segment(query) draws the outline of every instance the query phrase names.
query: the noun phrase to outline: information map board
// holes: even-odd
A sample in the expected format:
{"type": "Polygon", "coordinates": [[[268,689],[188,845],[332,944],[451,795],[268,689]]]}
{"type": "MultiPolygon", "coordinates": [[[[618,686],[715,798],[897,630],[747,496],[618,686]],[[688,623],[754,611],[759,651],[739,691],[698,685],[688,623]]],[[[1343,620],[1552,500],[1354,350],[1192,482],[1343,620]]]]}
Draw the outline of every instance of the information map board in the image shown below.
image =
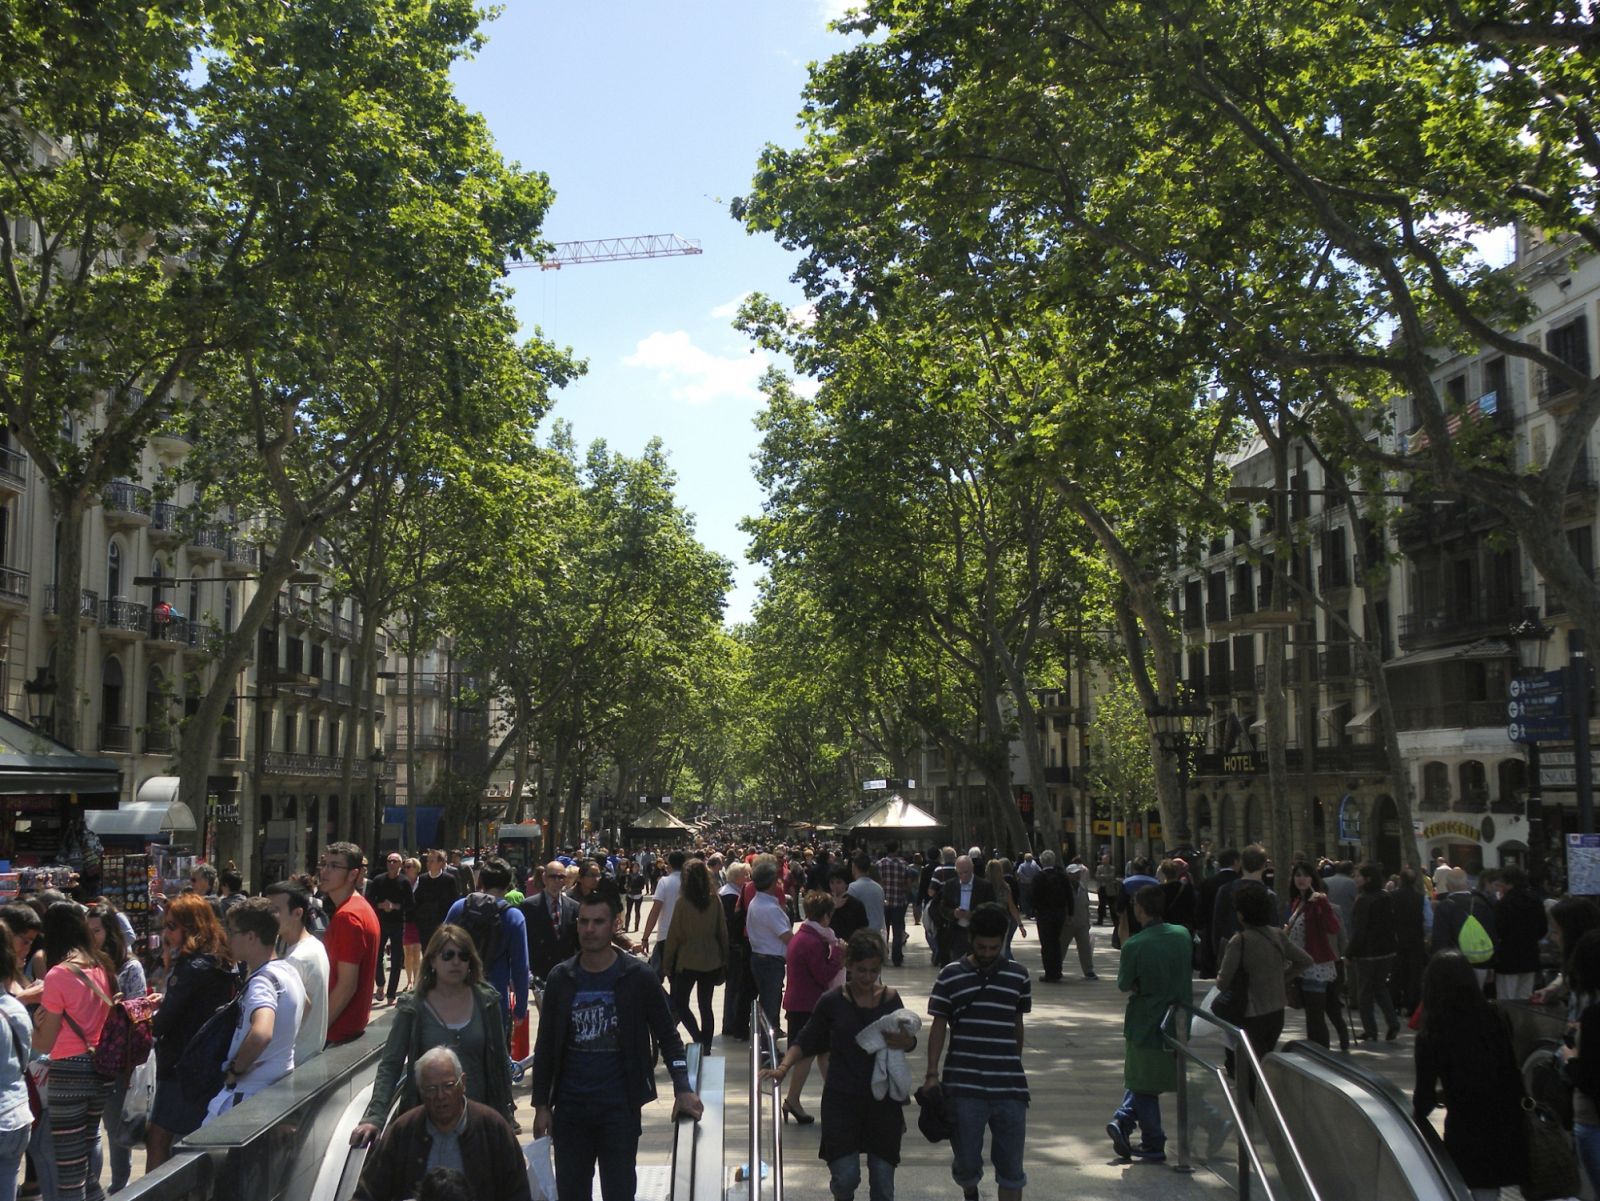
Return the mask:
{"type": "Polygon", "coordinates": [[[1568,891],[1573,896],[1600,896],[1600,834],[1567,834],[1567,851],[1568,891]]]}

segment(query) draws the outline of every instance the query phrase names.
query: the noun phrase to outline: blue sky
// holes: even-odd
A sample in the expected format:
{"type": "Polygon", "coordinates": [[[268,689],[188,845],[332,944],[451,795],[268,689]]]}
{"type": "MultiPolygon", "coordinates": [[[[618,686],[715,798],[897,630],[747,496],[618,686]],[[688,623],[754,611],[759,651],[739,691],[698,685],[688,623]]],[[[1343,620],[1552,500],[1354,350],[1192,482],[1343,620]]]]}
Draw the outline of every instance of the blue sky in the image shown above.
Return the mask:
{"type": "Polygon", "coordinates": [[[505,155],[549,175],[558,196],[545,228],[552,241],[672,232],[701,242],[703,255],[513,273],[520,318],[589,361],[588,376],[560,396],[554,413],[572,424],[581,445],[602,437],[615,449],[637,454],[651,436],[662,437],[679,478],[680,501],[695,515],[701,540],[736,563],[728,619],[748,617],[760,571],[746,560],[738,520],[759,510],[761,495],[751,472],[758,380],[769,359],[729,326],[733,308],[744,294],[759,290],[796,304],[801,296],[789,279],[793,259],[769,238],[748,237],[728,215],[728,200],[746,190],[762,145],[797,143],[796,118],[808,65],[847,44],[825,24],[848,6],[846,0],[745,0],[741,3],[554,3],[508,0],[480,57],[456,70],[462,100],[485,115],[505,155]]]}

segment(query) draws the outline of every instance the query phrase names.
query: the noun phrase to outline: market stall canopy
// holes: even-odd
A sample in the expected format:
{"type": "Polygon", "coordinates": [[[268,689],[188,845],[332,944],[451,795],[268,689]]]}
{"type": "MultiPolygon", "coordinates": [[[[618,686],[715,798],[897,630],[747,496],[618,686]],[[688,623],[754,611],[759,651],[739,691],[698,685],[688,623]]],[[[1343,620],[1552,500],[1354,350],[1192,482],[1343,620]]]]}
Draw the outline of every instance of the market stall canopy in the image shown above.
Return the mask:
{"type": "Polygon", "coordinates": [[[82,755],[9,715],[0,714],[0,795],[63,795],[73,793],[99,800],[114,799],[120,791],[120,770],[114,760],[82,755]]]}
{"type": "Polygon", "coordinates": [[[891,794],[861,811],[839,826],[857,836],[880,836],[916,833],[920,831],[944,830],[945,824],[919,807],[896,794],[891,794]]]}
{"type": "Polygon", "coordinates": [[[693,827],[659,807],[653,807],[640,812],[628,821],[627,825],[630,829],[647,830],[660,830],[684,832],[694,832],[693,827]]]}

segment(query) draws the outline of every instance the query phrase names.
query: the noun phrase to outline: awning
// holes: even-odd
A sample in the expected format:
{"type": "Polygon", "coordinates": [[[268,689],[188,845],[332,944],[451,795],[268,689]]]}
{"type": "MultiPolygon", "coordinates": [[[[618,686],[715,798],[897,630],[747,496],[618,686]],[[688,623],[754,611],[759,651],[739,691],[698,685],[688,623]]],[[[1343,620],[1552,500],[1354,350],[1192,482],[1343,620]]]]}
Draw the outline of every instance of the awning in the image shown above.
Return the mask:
{"type": "Polygon", "coordinates": [[[680,819],[658,807],[653,807],[643,811],[624,823],[629,829],[656,830],[664,830],[684,832],[692,832],[693,828],[680,819]]]}
{"type": "Polygon", "coordinates": [[[1318,713],[1319,720],[1327,724],[1332,728],[1336,723],[1337,716],[1349,707],[1347,702],[1340,701],[1334,704],[1319,708],[1318,713]]]}
{"type": "Polygon", "coordinates": [[[1383,663],[1385,669],[1407,668],[1451,660],[1463,661],[1509,659],[1516,653],[1508,642],[1498,639],[1484,639],[1467,645],[1436,648],[1412,653],[1383,663]]]}
{"type": "Polygon", "coordinates": [[[1345,725],[1345,730],[1353,732],[1365,728],[1382,707],[1379,702],[1373,701],[1360,711],[1345,725]]]}
{"type": "Polygon", "coordinates": [[[85,826],[100,837],[116,837],[149,840],[164,834],[193,833],[196,829],[195,819],[187,805],[175,800],[158,802],[135,801],[113,810],[91,810],[84,813],[85,826]]]}
{"type": "Polygon", "coordinates": [[[1264,710],[1249,726],[1249,730],[1253,731],[1265,729],[1267,724],[1267,718],[1264,710]]]}
{"type": "Polygon", "coordinates": [[[848,826],[840,826],[857,833],[867,834],[894,831],[911,831],[943,829],[945,825],[929,813],[895,793],[883,799],[852,819],[848,826]]]}
{"type": "Polygon", "coordinates": [[[121,791],[121,773],[116,761],[82,755],[11,716],[0,713],[0,795],[49,795],[62,796],[75,793],[81,796],[114,797],[121,791]]]}

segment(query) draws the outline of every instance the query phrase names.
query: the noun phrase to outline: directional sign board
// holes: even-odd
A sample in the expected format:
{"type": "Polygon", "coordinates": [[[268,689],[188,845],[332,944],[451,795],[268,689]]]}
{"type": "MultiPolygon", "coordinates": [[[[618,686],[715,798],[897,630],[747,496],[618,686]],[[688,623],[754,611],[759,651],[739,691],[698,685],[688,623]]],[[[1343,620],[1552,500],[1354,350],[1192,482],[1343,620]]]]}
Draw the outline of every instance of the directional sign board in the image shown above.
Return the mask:
{"type": "Polygon", "coordinates": [[[1510,722],[1507,729],[1510,742],[1527,743],[1550,741],[1563,741],[1571,736],[1570,723],[1564,718],[1553,719],[1543,718],[1525,719],[1510,722]]]}
{"type": "Polygon", "coordinates": [[[1514,678],[1510,681],[1507,709],[1508,720],[1514,723],[1530,719],[1565,719],[1567,715],[1567,693],[1564,670],[1559,669],[1535,676],[1514,678]]]}

